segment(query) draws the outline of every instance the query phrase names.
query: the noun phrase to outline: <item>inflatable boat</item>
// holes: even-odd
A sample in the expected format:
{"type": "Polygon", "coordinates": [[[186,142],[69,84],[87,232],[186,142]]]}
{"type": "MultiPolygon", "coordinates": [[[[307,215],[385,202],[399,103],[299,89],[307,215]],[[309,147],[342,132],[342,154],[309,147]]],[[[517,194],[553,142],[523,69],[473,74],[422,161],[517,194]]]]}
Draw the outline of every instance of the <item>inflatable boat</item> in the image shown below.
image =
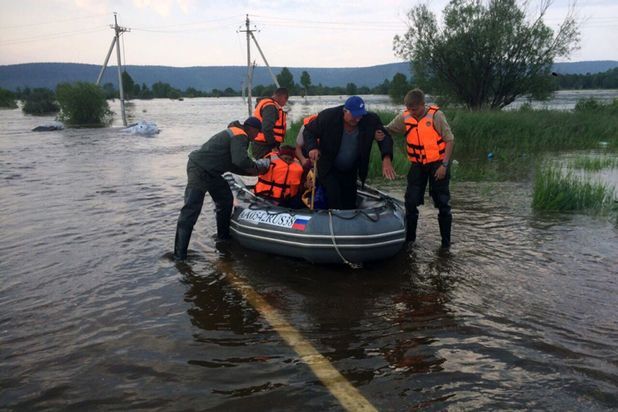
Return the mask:
{"type": "Polygon", "coordinates": [[[231,223],[231,236],[244,247],[262,252],[304,259],[313,263],[344,263],[354,267],[359,266],[365,262],[389,258],[399,252],[405,242],[405,211],[401,202],[376,189],[366,186],[358,188],[357,209],[349,210],[327,210],[291,209],[280,207],[269,201],[254,194],[252,185],[247,184],[238,176],[228,173],[224,175],[234,195],[234,207],[231,223]]]}

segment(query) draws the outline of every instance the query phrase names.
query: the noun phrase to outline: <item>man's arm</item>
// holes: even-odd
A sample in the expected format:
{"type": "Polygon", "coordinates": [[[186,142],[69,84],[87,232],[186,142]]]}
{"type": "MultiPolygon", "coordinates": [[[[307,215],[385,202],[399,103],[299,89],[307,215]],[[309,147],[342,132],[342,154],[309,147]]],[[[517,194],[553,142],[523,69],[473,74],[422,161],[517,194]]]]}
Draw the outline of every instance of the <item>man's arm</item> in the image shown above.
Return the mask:
{"type": "Polygon", "coordinates": [[[447,164],[451,161],[454,144],[454,136],[446,119],[445,115],[441,111],[437,111],[434,116],[434,127],[435,129],[445,142],[445,152],[443,161],[444,167],[439,167],[435,174],[436,179],[440,180],[446,176],[447,168],[447,164]]]}
{"type": "Polygon", "coordinates": [[[434,115],[434,120],[433,124],[435,129],[445,142],[454,142],[454,136],[443,112],[437,111],[434,115]]]}
{"type": "Polygon", "coordinates": [[[393,155],[393,141],[392,137],[387,129],[383,125],[380,118],[375,114],[371,113],[374,118],[374,130],[372,134],[375,135],[376,131],[380,131],[384,134],[384,138],[377,142],[380,150],[382,159],[384,159],[387,155],[392,161],[393,155]]]}
{"type": "Polygon", "coordinates": [[[277,107],[273,105],[269,105],[262,108],[262,133],[264,134],[267,144],[272,145],[276,144],[274,133],[274,126],[278,119],[279,113],[277,107]]]}
{"type": "Polygon", "coordinates": [[[390,123],[384,127],[392,134],[399,134],[404,135],[406,131],[405,124],[403,119],[403,115],[404,114],[400,113],[394,118],[389,122],[390,123]]]}
{"type": "Polygon", "coordinates": [[[248,137],[242,136],[235,136],[231,138],[230,149],[232,162],[234,166],[243,171],[249,175],[257,175],[257,168],[255,162],[249,158],[248,153],[249,140],[248,137]]]}
{"type": "Polygon", "coordinates": [[[319,121],[320,117],[318,113],[318,117],[306,125],[305,125],[303,133],[304,144],[306,149],[309,154],[310,159],[315,162],[319,156],[318,140],[319,136],[319,121]]]}
{"type": "Polygon", "coordinates": [[[382,173],[385,178],[389,180],[394,180],[397,176],[392,164],[393,154],[393,141],[392,137],[387,129],[382,125],[381,121],[378,116],[378,126],[376,130],[380,131],[384,134],[384,138],[377,142],[378,143],[382,157],[382,173]]]}
{"type": "Polygon", "coordinates": [[[370,127],[369,131],[373,137],[373,140],[377,141],[381,153],[382,161],[382,173],[385,178],[392,180],[396,178],[396,174],[392,165],[393,153],[393,139],[389,132],[383,125],[379,116],[373,112],[369,114],[370,127]]]}

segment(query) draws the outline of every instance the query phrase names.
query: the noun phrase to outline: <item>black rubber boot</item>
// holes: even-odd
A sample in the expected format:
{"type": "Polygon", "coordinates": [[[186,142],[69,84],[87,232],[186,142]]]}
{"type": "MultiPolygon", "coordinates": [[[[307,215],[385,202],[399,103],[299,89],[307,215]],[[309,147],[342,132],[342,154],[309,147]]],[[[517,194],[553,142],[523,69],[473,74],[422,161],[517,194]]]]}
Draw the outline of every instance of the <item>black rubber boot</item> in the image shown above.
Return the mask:
{"type": "Polygon", "coordinates": [[[451,242],[451,233],[452,215],[448,215],[440,216],[439,214],[438,219],[441,237],[441,247],[445,249],[450,248],[451,242]]]}
{"type": "Polygon", "coordinates": [[[416,233],[418,218],[418,211],[415,213],[410,213],[406,215],[406,242],[415,242],[416,238],[416,233]]]}
{"type": "Polygon", "coordinates": [[[217,238],[219,240],[226,240],[230,239],[230,226],[232,209],[232,205],[217,204],[216,207],[217,238]]]}
{"type": "Polygon", "coordinates": [[[187,257],[187,252],[193,228],[201,212],[202,205],[204,200],[205,192],[187,187],[185,191],[185,203],[181,211],[178,219],[175,239],[174,254],[174,258],[177,260],[185,260],[187,257]]]}
{"type": "Polygon", "coordinates": [[[182,261],[186,260],[188,247],[191,238],[192,230],[188,230],[184,228],[177,226],[176,234],[175,238],[174,255],[174,259],[178,261],[182,261]]]}

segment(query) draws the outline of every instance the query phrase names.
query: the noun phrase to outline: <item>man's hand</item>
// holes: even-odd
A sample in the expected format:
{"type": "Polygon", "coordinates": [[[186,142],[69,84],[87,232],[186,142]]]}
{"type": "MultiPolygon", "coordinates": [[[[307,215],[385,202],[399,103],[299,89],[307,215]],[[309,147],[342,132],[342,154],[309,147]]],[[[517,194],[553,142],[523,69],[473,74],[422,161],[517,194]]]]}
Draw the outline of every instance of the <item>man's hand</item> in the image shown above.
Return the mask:
{"type": "Polygon", "coordinates": [[[446,166],[442,165],[440,165],[436,171],[434,175],[434,176],[436,180],[440,180],[444,178],[446,176],[447,168],[446,166]]]}
{"type": "Polygon", "coordinates": [[[304,170],[309,170],[313,167],[313,163],[309,158],[305,158],[302,164],[304,170]]]}
{"type": "Polygon", "coordinates": [[[394,180],[397,176],[392,165],[392,162],[390,157],[387,156],[383,158],[382,163],[382,170],[383,176],[389,180],[394,180]]]}
{"type": "Polygon", "coordinates": [[[256,167],[259,175],[266,173],[268,171],[271,161],[269,158],[263,158],[255,161],[256,167]]]}
{"type": "Polygon", "coordinates": [[[384,132],[382,130],[378,129],[375,131],[374,138],[377,142],[381,142],[385,137],[386,136],[384,132]]]}
{"type": "Polygon", "coordinates": [[[317,162],[317,161],[319,158],[320,152],[319,154],[319,149],[316,148],[309,151],[309,158],[310,158],[312,162],[317,162]]]}

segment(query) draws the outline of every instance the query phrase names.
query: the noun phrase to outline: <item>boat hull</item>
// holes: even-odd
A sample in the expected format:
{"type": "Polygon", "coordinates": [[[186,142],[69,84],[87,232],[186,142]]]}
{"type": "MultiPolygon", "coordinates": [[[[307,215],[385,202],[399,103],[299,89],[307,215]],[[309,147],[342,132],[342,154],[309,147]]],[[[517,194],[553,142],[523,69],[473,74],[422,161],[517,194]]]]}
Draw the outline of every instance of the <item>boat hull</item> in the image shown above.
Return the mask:
{"type": "Polygon", "coordinates": [[[313,211],[306,209],[293,210],[279,207],[255,197],[239,178],[229,175],[225,175],[235,196],[235,205],[231,221],[231,234],[242,246],[257,251],[303,259],[315,263],[360,263],[386,259],[398,253],[405,242],[405,214],[402,206],[392,199],[369,199],[367,203],[374,207],[351,210],[321,210],[313,211]]]}

